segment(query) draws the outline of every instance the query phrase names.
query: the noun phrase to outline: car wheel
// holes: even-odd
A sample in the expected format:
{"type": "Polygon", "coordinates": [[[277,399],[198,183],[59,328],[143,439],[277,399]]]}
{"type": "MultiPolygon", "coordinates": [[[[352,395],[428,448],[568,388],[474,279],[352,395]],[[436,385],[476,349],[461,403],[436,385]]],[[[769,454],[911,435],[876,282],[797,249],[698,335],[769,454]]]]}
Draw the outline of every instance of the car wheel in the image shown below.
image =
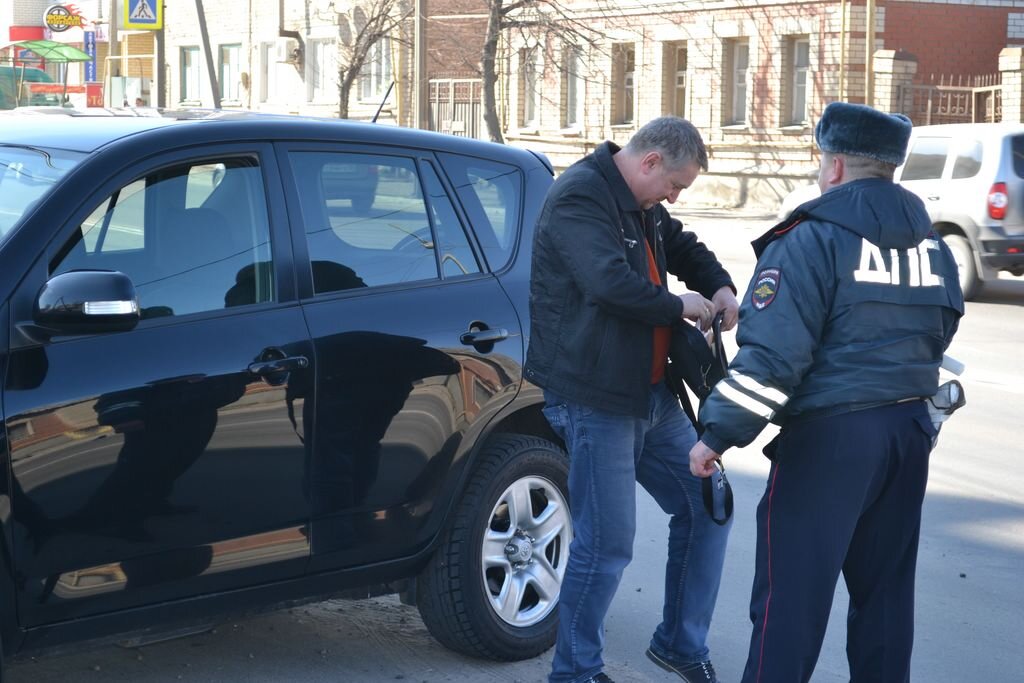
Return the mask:
{"type": "Polygon", "coordinates": [[[557,445],[537,437],[504,435],[493,439],[485,450],[436,553],[417,581],[417,603],[424,621],[432,635],[448,648],[469,655],[507,661],[529,659],[552,647],[556,636],[558,598],[572,538],[572,525],[568,502],[568,457],[557,445]]]}
{"type": "Polygon", "coordinates": [[[968,240],[960,235],[951,234],[943,237],[944,241],[950,249],[958,267],[959,280],[965,301],[970,300],[977,293],[980,283],[973,251],[968,240]]]}

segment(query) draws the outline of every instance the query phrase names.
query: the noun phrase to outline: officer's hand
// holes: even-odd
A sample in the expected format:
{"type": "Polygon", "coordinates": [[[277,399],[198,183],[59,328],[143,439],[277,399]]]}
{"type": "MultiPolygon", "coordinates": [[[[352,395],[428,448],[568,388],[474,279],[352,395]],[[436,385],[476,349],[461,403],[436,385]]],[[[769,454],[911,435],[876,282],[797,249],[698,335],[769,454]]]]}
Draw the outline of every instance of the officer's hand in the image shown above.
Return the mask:
{"type": "Polygon", "coordinates": [[[714,303],[706,299],[700,294],[691,292],[680,296],[683,306],[682,317],[699,323],[702,329],[708,329],[714,316],[715,308],[714,303]]]}
{"type": "Polygon", "coordinates": [[[721,311],[725,311],[722,323],[722,330],[727,331],[732,329],[737,325],[739,314],[739,304],[731,288],[727,286],[722,286],[713,296],[712,302],[715,307],[715,312],[721,311]]]}
{"type": "Polygon", "coordinates": [[[716,469],[714,461],[721,456],[699,440],[689,453],[690,465],[690,469],[692,474],[697,477],[706,478],[712,475],[716,469]]]}

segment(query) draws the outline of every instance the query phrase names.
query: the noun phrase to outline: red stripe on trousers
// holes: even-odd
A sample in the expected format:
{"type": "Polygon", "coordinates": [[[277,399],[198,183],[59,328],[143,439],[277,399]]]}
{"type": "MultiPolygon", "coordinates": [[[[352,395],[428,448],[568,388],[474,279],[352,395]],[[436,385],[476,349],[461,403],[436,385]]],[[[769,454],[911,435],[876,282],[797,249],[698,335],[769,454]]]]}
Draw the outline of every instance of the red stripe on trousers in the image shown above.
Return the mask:
{"type": "Polygon", "coordinates": [[[772,573],[771,534],[770,527],[772,503],[776,481],[780,467],[780,463],[776,463],[775,472],[772,477],[772,481],[768,496],[768,507],[766,523],[767,549],[767,568],[769,588],[766,600],[762,629],[757,678],[757,682],[760,683],[763,665],[764,655],[764,648],[770,605],[772,594],[772,573]]]}

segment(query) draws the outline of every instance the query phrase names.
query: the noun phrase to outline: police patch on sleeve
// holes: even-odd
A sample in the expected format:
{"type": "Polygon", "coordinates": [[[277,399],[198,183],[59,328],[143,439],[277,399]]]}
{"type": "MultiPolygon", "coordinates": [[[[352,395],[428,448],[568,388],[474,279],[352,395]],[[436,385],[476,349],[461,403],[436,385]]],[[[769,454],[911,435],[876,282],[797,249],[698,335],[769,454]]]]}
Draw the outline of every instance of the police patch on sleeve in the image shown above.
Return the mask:
{"type": "Polygon", "coordinates": [[[751,295],[751,302],[756,310],[762,310],[772,303],[776,296],[779,289],[781,278],[781,269],[773,267],[763,269],[759,272],[754,281],[754,285],[751,295]]]}

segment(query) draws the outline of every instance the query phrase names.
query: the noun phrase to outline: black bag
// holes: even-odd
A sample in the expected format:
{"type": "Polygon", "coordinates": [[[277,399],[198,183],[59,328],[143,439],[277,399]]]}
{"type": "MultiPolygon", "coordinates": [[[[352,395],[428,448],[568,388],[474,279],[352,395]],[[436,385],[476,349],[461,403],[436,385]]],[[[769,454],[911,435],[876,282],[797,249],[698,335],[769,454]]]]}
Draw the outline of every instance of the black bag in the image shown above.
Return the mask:
{"type": "MultiPolygon", "coordinates": [[[[712,322],[713,341],[710,347],[703,332],[685,320],[681,320],[674,325],[669,354],[671,362],[668,369],[670,380],[686,412],[699,435],[703,432],[686,392],[686,386],[697,396],[700,403],[707,399],[716,383],[727,376],[728,364],[721,333],[721,328],[724,312],[718,312],[712,322]]],[[[725,525],[731,517],[733,510],[733,493],[721,461],[716,460],[717,471],[702,481],[702,494],[705,510],[716,524],[725,525]]]]}
{"type": "Polygon", "coordinates": [[[670,362],[669,373],[677,391],[682,394],[682,384],[690,388],[701,403],[709,396],[715,384],[726,376],[728,364],[721,333],[721,328],[724,312],[718,312],[712,321],[713,347],[708,344],[703,332],[685,320],[680,320],[673,326],[669,354],[670,362]]]}

